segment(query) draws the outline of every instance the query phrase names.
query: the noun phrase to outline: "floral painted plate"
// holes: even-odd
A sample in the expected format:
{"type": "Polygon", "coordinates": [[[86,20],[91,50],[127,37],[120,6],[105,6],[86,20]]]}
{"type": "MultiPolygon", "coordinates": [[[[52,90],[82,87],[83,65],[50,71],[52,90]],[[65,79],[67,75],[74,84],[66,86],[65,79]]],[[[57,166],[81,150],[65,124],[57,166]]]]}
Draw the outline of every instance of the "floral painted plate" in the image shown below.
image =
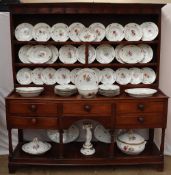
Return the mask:
{"type": "Polygon", "coordinates": [[[61,85],[68,84],[70,83],[70,70],[69,70],[65,68],[61,68],[57,70],[55,74],[56,80],[57,83],[61,85]]]}

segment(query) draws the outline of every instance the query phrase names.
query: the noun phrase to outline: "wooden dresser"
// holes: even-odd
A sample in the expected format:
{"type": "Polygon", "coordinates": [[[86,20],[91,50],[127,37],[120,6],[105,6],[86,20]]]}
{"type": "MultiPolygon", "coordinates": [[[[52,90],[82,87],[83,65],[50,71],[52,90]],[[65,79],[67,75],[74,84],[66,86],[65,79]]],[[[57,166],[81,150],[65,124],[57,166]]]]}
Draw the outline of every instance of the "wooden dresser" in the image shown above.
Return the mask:
{"type": "Polygon", "coordinates": [[[101,42],[93,42],[89,43],[66,41],[68,42],[57,42],[50,40],[47,42],[41,42],[33,41],[23,42],[15,40],[14,31],[17,25],[24,22],[28,22],[34,25],[35,24],[43,21],[52,26],[54,24],[58,22],[63,22],[67,24],[78,21],[83,23],[87,26],[94,22],[98,21],[106,25],[112,22],[118,22],[124,25],[130,22],[134,22],[141,23],[145,21],[151,21],[156,22],[160,31],[161,18],[161,7],[164,5],[150,4],[104,4],[74,3],[72,4],[22,4],[10,6],[11,16],[11,31],[12,51],[13,69],[14,83],[15,87],[21,86],[16,79],[16,73],[20,68],[27,67],[32,69],[36,67],[51,67],[56,68],[65,67],[70,69],[78,67],[82,68],[89,67],[89,68],[96,67],[100,69],[109,67],[114,69],[124,67],[128,68],[135,67],[143,68],[144,67],[151,67],[156,71],[157,77],[156,81],[152,84],[148,85],[141,84],[137,85],[129,85],[121,86],[121,95],[111,98],[98,95],[94,98],[90,99],[85,99],[78,95],[64,98],[55,95],[53,90],[54,86],[44,86],[45,90],[41,96],[32,98],[28,98],[20,97],[14,90],[6,99],[7,126],[9,135],[9,172],[13,173],[17,167],[34,165],[49,166],[67,166],[79,165],[83,166],[104,165],[155,165],[159,170],[163,170],[164,164],[164,140],[167,117],[167,109],[168,97],[161,92],[158,88],[159,82],[159,64],[162,58],[160,60],[160,32],[157,38],[153,41],[138,41],[130,42],[125,40],[118,42],[112,42],[105,40],[101,42]],[[59,63],[51,64],[28,64],[20,63],[18,57],[18,50],[22,45],[51,44],[58,46],[69,44],[78,46],[85,43],[86,47],[90,44],[96,46],[106,43],[115,46],[119,44],[139,44],[143,43],[148,44],[153,48],[154,56],[153,60],[149,63],[139,64],[122,64],[115,62],[108,64],[102,64],[96,63],[88,64],[88,61],[84,64],[77,63],[73,64],[65,64],[59,63]],[[66,129],[76,121],[81,119],[92,119],[101,123],[105,128],[109,129],[113,141],[109,144],[98,142],[93,143],[96,150],[95,154],[91,156],[85,156],[80,153],[80,149],[83,143],[78,142],[74,142],[66,144],[62,144],[63,130],[66,129]],[[23,137],[23,129],[58,129],[60,132],[60,144],[52,143],[52,149],[44,155],[36,156],[32,156],[25,153],[20,149],[25,141],[23,137]],[[141,154],[133,156],[129,156],[123,153],[118,149],[114,140],[114,131],[117,129],[135,129],[141,129],[145,128],[149,129],[149,139],[145,149],[141,154]],[[124,93],[124,89],[133,87],[149,87],[158,89],[158,92],[154,96],[146,98],[133,98],[124,93]],[[161,143],[159,149],[154,142],[154,128],[162,128],[161,143]],[[11,133],[12,129],[18,129],[18,135],[19,141],[17,146],[13,151],[12,142],[12,137],[11,133]]]}

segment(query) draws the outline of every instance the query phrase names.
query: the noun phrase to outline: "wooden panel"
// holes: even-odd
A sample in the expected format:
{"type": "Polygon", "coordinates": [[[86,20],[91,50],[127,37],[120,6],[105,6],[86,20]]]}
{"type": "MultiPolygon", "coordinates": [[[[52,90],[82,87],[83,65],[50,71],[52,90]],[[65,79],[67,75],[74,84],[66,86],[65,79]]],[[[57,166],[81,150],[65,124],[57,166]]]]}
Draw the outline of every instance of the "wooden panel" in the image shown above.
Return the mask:
{"type": "Polygon", "coordinates": [[[117,116],[116,119],[116,126],[117,128],[121,127],[128,128],[145,128],[152,127],[150,128],[155,127],[164,127],[164,116],[162,114],[158,113],[154,113],[148,114],[139,113],[137,114],[122,114],[117,116]]]}
{"type": "Polygon", "coordinates": [[[58,127],[58,118],[44,117],[26,117],[16,116],[12,116],[11,118],[11,116],[7,118],[8,128],[10,127],[11,128],[19,128],[23,129],[27,128],[32,129],[32,128],[35,129],[57,129],[58,127]]]}
{"type": "Polygon", "coordinates": [[[129,113],[140,112],[163,112],[164,110],[164,103],[162,102],[154,102],[142,101],[141,100],[134,102],[135,101],[123,102],[119,103],[117,106],[117,112],[120,113],[126,113],[131,112],[129,113]]]}
{"type": "Polygon", "coordinates": [[[21,100],[19,101],[10,101],[9,104],[9,108],[8,106],[9,113],[14,114],[31,114],[36,116],[37,115],[42,115],[53,114],[57,115],[58,111],[58,109],[57,104],[52,102],[50,104],[49,102],[45,103],[36,103],[28,101],[29,102],[22,102],[21,100]]]}
{"type": "Polygon", "coordinates": [[[69,103],[63,104],[63,115],[66,116],[95,116],[95,115],[98,116],[111,116],[112,114],[112,108],[110,103],[92,103],[88,102],[86,103],[69,103]]]}

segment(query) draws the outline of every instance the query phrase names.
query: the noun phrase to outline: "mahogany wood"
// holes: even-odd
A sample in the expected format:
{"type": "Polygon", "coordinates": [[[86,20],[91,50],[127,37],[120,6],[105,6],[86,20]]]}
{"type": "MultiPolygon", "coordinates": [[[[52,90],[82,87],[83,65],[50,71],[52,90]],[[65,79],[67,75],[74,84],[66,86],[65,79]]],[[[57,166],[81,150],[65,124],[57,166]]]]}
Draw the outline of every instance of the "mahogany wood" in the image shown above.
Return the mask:
{"type": "Polygon", "coordinates": [[[25,4],[11,5],[9,8],[11,12],[11,32],[12,54],[14,85],[15,87],[22,86],[17,83],[16,74],[19,69],[24,67],[28,67],[32,69],[36,67],[51,67],[55,68],[66,67],[72,70],[73,68],[78,67],[82,68],[87,67],[97,67],[101,69],[108,67],[116,69],[122,67],[137,67],[141,68],[146,67],[151,67],[156,71],[157,77],[156,81],[152,84],[148,85],[129,85],[121,86],[121,95],[111,98],[98,95],[92,99],[85,99],[78,95],[64,98],[53,94],[53,86],[48,86],[44,85],[45,90],[39,97],[27,98],[20,97],[14,90],[6,99],[7,126],[9,135],[9,172],[14,173],[16,168],[23,165],[60,166],[81,166],[110,165],[114,166],[123,165],[155,165],[162,170],[164,166],[164,158],[163,154],[164,148],[164,138],[167,119],[167,109],[168,97],[158,89],[159,81],[160,54],[161,28],[161,8],[164,4],[113,4],[101,3],[97,4],[83,3],[68,3],[62,4],[25,4]],[[146,21],[151,21],[157,24],[160,32],[158,37],[153,41],[143,41],[129,42],[124,40],[120,42],[112,42],[105,40],[101,42],[74,42],[69,40],[66,42],[55,42],[51,40],[47,42],[40,42],[34,41],[24,42],[16,41],[14,34],[15,27],[22,22],[28,22],[34,25],[42,20],[52,26],[54,24],[58,22],[63,22],[69,25],[74,22],[81,22],[87,26],[94,22],[101,22],[106,26],[114,21],[124,25],[130,22],[135,22],[139,24],[146,21]],[[71,44],[77,47],[82,44],[86,44],[85,54],[86,60],[86,64],[75,63],[77,64],[63,64],[59,61],[51,65],[47,64],[24,64],[19,61],[18,54],[20,47],[27,44],[34,45],[41,44],[46,45],[51,44],[55,45],[58,49],[62,46],[67,44],[71,44]],[[88,46],[92,44],[95,48],[100,44],[110,44],[115,47],[119,44],[141,44],[143,43],[148,44],[153,48],[154,54],[154,58],[150,63],[144,64],[120,64],[115,60],[109,64],[100,64],[96,62],[92,64],[88,64],[88,46]],[[92,143],[97,151],[93,156],[85,156],[80,153],[80,149],[83,143],[75,143],[63,144],[63,131],[79,119],[91,119],[99,122],[109,129],[112,139],[112,143],[108,144],[97,142],[92,143]],[[36,156],[32,156],[25,153],[20,149],[25,142],[23,138],[23,129],[58,129],[60,133],[60,144],[52,143],[52,149],[44,155],[36,156]],[[150,128],[150,133],[148,142],[145,149],[141,154],[134,156],[130,156],[123,153],[117,148],[115,140],[115,129],[121,129],[150,128]],[[157,88],[158,92],[154,96],[147,98],[133,98],[124,93],[124,88],[143,87],[157,88]],[[159,150],[153,141],[155,128],[162,128],[162,132],[160,149],[159,150]],[[19,142],[14,151],[12,147],[12,140],[11,132],[14,128],[19,129],[19,142]]]}

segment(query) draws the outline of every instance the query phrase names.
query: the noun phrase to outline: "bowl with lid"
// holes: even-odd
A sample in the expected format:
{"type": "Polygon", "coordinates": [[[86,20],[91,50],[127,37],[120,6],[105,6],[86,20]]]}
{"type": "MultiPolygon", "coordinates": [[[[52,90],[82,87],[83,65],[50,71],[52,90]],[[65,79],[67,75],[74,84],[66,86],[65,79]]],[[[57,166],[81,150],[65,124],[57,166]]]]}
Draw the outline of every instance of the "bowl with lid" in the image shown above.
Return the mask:
{"type": "Polygon", "coordinates": [[[141,153],[145,148],[146,143],[147,143],[144,138],[140,135],[132,131],[129,131],[117,136],[116,142],[119,149],[124,153],[130,155],[136,155],[141,153]]]}

